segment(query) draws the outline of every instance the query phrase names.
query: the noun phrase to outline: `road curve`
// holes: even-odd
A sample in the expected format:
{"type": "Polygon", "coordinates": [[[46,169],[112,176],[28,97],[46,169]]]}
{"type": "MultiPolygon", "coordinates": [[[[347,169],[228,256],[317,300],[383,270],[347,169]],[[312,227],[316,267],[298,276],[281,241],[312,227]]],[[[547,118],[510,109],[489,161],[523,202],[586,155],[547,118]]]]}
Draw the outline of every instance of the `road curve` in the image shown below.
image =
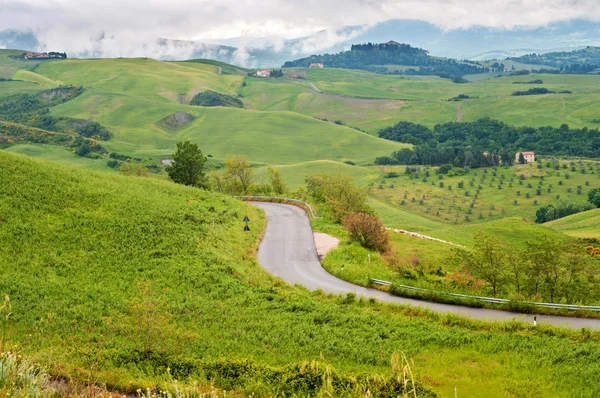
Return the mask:
{"type": "MultiPolygon", "coordinates": [[[[527,322],[533,322],[533,315],[527,314],[519,314],[507,311],[468,307],[423,301],[395,296],[378,290],[362,287],[336,278],[323,269],[318,259],[309,220],[305,212],[298,207],[290,205],[260,202],[250,202],[254,205],[264,210],[267,216],[267,226],[265,234],[258,251],[258,261],[268,272],[292,284],[298,284],[304,286],[310,290],[320,289],[327,293],[342,294],[353,292],[359,296],[372,297],[382,301],[416,306],[430,309],[439,312],[452,313],[476,319],[498,321],[516,319],[527,322]]],[[[546,323],[562,327],[600,329],[600,320],[557,316],[537,315],[538,323],[546,323]]]]}

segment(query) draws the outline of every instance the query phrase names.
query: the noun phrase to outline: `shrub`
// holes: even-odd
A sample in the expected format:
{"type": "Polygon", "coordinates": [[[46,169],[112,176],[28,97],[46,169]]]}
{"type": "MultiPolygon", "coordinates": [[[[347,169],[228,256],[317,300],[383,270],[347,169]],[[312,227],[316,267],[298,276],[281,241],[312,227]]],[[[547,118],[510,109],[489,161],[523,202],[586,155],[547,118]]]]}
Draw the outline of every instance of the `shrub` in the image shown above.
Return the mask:
{"type": "Polygon", "coordinates": [[[312,199],[319,203],[326,205],[326,211],[330,213],[334,221],[339,222],[346,215],[355,212],[364,212],[369,210],[366,204],[367,191],[354,185],[351,177],[340,174],[319,173],[311,175],[305,178],[307,192],[312,199]]]}
{"type": "Polygon", "coordinates": [[[119,163],[117,160],[109,160],[108,162],[107,160],[107,165],[112,168],[114,169],[114,168],[118,167],[119,163]]]}
{"type": "Polygon", "coordinates": [[[232,96],[216,92],[209,90],[199,93],[194,97],[190,103],[190,105],[209,107],[221,106],[228,107],[232,107],[243,108],[243,102],[240,100],[232,96]]]}
{"type": "Polygon", "coordinates": [[[453,166],[450,164],[443,164],[445,165],[441,165],[436,171],[436,174],[448,174],[448,172],[452,170],[453,166]]]}
{"type": "Polygon", "coordinates": [[[350,234],[352,240],[357,242],[362,246],[369,249],[381,252],[387,252],[390,247],[388,231],[385,228],[381,219],[376,216],[366,213],[349,213],[342,220],[344,226],[350,234]]]}

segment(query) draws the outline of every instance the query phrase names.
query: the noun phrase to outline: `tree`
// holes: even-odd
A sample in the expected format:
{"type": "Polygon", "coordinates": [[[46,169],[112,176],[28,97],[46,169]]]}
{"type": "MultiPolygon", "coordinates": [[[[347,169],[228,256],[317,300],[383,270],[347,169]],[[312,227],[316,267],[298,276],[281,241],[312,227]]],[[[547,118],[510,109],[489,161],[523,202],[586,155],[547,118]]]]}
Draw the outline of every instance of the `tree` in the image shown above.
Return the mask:
{"type": "Polygon", "coordinates": [[[519,152],[518,161],[519,164],[525,164],[526,162],[526,161],[522,152],[519,152]]]}
{"type": "Polygon", "coordinates": [[[470,253],[463,250],[459,250],[459,256],[463,258],[463,263],[470,272],[475,276],[487,282],[492,289],[495,298],[506,280],[508,268],[507,265],[506,253],[508,252],[506,243],[500,238],[494,237],[481,233],[475,236],[475,241],[474,250],[470,253]]]}
{"type": "Polygon", "coordinates": [[[343,224],[344,226],[350,234],[352,240],[360,243],[363,247],[384,253],[390,249],[389,236],[388,232],[385,228],[381,219],[376,216],[366,213],[348,213],[343,219],[343,224]]]}
{"type": "Polygon", "coordinates": [[[367,191],[354,185],[351,177],[346,175],[340,174],[335,175],[324,173],[309,175],[305,180],[307,191],[310,197],[317,202],[324,204],[326,208],[331,214],[334,221],[339,222],[348,214],[354,212],[354,213],[367,212],[368,209],[366,205],[367,191]]]}
{"type": "Polygon", "coordinates": [[[280,171],[268,165],[268,173],[271,186],[272,190],[275,194],[280,195],[284,194],[287,190],[287,185],[284,180],[282,176],[280,171]]]}
{"type": "Polygon", "coordinates": [[[588,201],[598,208],[600,208],[600,188],[593,188],[595,189],[591,189],[588,193],[588,201]]]}
{"type": "Polygon", "coordinates": [[[207,183],[204,170],[204,166],[207,160],[203,155],[197,144],[193,144],[188,141],[183,142],[177,142],[177,151],[173,154],[174,164],[166,167],[166,171],[171,179],[176,183],[203,188],[206,187],[207,183]]]}
{"type": "Polygon", "coordinates": [[[398,164],[407,165],[411,165],[416,163],[417,162],[415,152],[412,150],[408,148],[404,148],[397,151],[393,152],[392,157],[396,160],[398,164]]]}
{"type": "Polygon", "coordinates": [[[529,268],[527,273],[528,277],[528,287],[530,295],[542,294],[544,298],[553,301],[557,295],[560,280],[564,271],[564,246],[560,241],[543,236],[533,241],[526,241],[526,250],[524,254],[528,260],[529,268]]]}
{"type": "Polygon", "coordinates": [[[247,158],[242,155],[235,155],[226,159],[225,165],[226,169],[226,173],[229,177],[237,179],[240,182],[243,193],[247,193],[248,187],[252,184],[253,172],[247,158]]]}

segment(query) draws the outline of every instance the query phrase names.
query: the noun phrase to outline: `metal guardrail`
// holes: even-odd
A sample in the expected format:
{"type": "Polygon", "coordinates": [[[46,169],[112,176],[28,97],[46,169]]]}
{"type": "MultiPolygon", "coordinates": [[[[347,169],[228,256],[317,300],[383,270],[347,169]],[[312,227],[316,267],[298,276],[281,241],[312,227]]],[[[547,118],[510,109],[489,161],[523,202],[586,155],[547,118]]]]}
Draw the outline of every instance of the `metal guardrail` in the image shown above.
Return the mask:
{"type": "Polygon", "coordinates": [[[301,204],[307,207],[309,210],[312,218],[316,219],[320,219],[322,217],[317,217],[314,213],[312,207],[307,203],[303,201],[295,199],[289,198],[280,197],[262,196],[233,196],[234,198],[243,199],[241,200],[248,199],[271,200],[276,201],[274,200],[293,202],[301,204]]]}
{"type": "MultiPolygon", "coordinates": [[[[369,281],[374,284],[385,286],[389,286],[393,285],[403,289],[417,292],[449,296],[464,299],[468,299],[497,304],[506,304],[510,303],[510,300],[504,299],[475,296],[466,295],[454,293],[433,291],[421,288],[398,284],[394,284],[391,282],[377,279],[369,278],[369,281]]],[[[582,310],[600,312],[600,306],[589,306],[566,304],[547,303],[539,302],[522,302],[522,304],[543,308],[563,309],[574,310],[582,310]]]]}

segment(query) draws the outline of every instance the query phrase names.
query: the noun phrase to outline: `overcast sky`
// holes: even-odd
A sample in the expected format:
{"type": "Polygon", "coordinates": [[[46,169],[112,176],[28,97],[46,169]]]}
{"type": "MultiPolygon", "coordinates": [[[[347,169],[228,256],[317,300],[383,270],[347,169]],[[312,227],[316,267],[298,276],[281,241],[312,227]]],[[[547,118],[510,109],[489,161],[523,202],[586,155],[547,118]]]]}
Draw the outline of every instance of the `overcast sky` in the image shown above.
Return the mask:
{"type": "MultiPolygon", "coordinates": [[[[369,0],[224,0],[217,1],[193,0],[0,0],[0,29],[34,30],[41,42],[51,42],[72,50],[80,50],[101,38],[114,43],[126,41],[133,46],[157,37],[200,41],[210,43],[226,38],[271,36],[289,39],[306,36],[324,29],[334,29],[350,25],[371,25],[391,19],[415,19],[427,21],[446,29],[466,28],[475,25],[503,28],[543,26],[549,23],[580,18],[600,20],[600,8],[597,0],[369,0]]],[[[346,39],[331,34],[326,37],[327,45],[346,39]]]]}

